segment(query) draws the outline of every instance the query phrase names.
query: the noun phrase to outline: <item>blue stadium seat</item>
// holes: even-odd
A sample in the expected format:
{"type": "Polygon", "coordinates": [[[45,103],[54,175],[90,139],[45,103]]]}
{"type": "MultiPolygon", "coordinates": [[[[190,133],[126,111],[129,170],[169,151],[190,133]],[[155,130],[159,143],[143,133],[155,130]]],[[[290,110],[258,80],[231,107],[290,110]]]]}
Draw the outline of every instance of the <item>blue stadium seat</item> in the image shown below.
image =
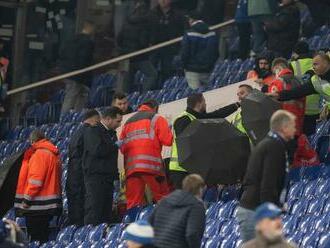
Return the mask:
{"type": "Polygon", "coordinates": [[[309,200],[308,199],[304,199],[302,198],[295,202],[291,209],[290,208],[290,213],[294,215],[301,216],[305,215],[306,212],[309,204],[309,200]]]}
{"type": "Polygon", "coordinates": [[[222,237],[219,235],[211,237],[206,241],[204,248],[211,248],[220,247],[221,242],[222,244],[223,237],[222,237]]]}
{"type": "Polygon", "coordinates": [[[146,222],[149,218],[155,206],[153,205],[149,206],[148,206],[141,210],[138,214],[136,218],[136,220],[146,220],[146,222]]]}
{"type": "Polygon", "coordinates": [[[91,226],[93,225],[86,225],[88,226],[84,226],[77,229],[74,234],[73,239],[76,243],[81,243],[86,240],[86,236],[87,238],[89,234],[93,227],[91,226]]]}
{"type": "Polygon", "coordinates": [[[213,220],[208,222],[205,228],[204,235],[204,237],[208,238],[212,238],[213,237],[218,236],[219,233],[221,228],[226,222],[226,220],[222,219],[216,219],[218,220],[213,220]]]}
{"type": "Polygon", "coordinates": [[[39,248],[40,246],[40,242],[38,241],[32,241],[34,242],[30,242],[28,245],[28,248],[39,248]]]}
{"type": "Polygon", "coordinates": [[[323,210],[323,214],[325,214],[330,213],[330,199],[329,196],[325,203],[323,210]]]}
{"type": "Polygon", "coordinates": [[[329,152],[330,136],[328,135],[324,136],[321,136],[318,140],[316,151],[318,152],[320,161],[321,163],[328,162],[329,162],[330,158],[328,155],[329,155],[329,152]]]}
{"type": "Polygon", "coordinates": [[[238,242],[238,237],[235,235],[229,235],[223,239],[221,243],[220,248],[235,248],[237,247],[236,244],[237,240],[238,242]]]}
{"type": "Polygon", "coordinates": [[[105,247],[106,243],[107,242],[103,239],[101,240],[100,240],[94,243],[92,243],[91,248],[101,248],[105,247]]]}
{"type": "Polygon", "coordinates": [[[329,232],[325,233],[320,237],[318,244],[318,248],[329,248],[330,246],[330,237],[329,232]]]}
{"type": "Polygon", "coordinates": [[[295,244],[299,247],[300,244],[304,236],[304,234],[299,231],[297,231],[287,237],[287,241],[295,244]]]}
{"type": "Polygon", "coordinates": [[[307,234],[303,239],[301,242],[301,247],[308,248],[313,248],[317,247],[317,246],[319,239],[319,234],[317,232],[314,232],[307,234]]]}
{"type": "Polygon", "coordinates": [[[108,241],[118,241],[121,237],[123,231],[125,227],[125,224],[116,224],[115,226],[111,227],[107,235],[106,236],[105,240],[108,241]]]}
{"type": "Polygon", "coordinates": [[[216,203],[214,203],[210,205],[206,211],[206,220],[213,220],[217,218],[217,215],[220,208],[223,204],[223,202],[219,201],[216,203]]]}
{"type": "Polygon", "coordinates": [[[298,182],[294,184],[293,184],[289,190],[287,197],[287,199],[299,199],[301,196],[303,192],[305,186],[303,182],[298,182]]]}
{"type": "Polygon", "coordinates": [[[318,216],[322,215],[323,209],[325,205],[325,199],[315,198],[310,201],[309,204],[306,214],[308,214],[318,216]]]}
{"type": "Polygon", "coordinates": [[[238,205],[238,202],[234,200],[235,201],[231,201],[227,202],[219,209],[218,214],[218,218],[225,218],[229,219],[233,216],[234,212],[238,205]]]}
{"type": "Polygon", "coordinates": [[[315,229],[319,232],[325,232],[330,231],[330,216],[329,212],[327,213],[325,213],[321,216],[317,217],[316,221],[315,222],[315,229]]]}
{"type": "Polygon", "coordinates": [[[103,223],[93,228],[90,232],[88,236],[87,240],[91,243],[97,242],[103,239],[105,235],[106,230],[108,226],[106,223],[103,223]]]}
{"type": "Polygon", "coordinates": [[[316,188],[317,190],[318,185],[316,180],[312,181],[311,181],[307,183],[304,189],[302,196],[305,197],[310,198],[314,196],[315,194],[316,188]]]}
{"type": "Polygon", "coordinates": [[[282,218],[283,223],[283,226],[284,232],[286,235],[294,233],[299,224],[300,218],[294,215],[287,215],[282,218]]]}
{"type": "Polygon", "coordinates": [[[299,223],[298,230],[299,230],[303,233],[310,233],[311,230],[314,230],[315,224],[317,220],[317,217],[309,215],[304,215],[306,216],[301,217],[302,219],[299,223]]]}
{"type": "Polygon", "coordinates": [[[71,226],[69,226],[61,230],[58,234],[56,240],[57,242],[63,244],[63,245],[67,245],[72,242],[75,232],[77,229],[77,227],[73,225],[71,226]]]}

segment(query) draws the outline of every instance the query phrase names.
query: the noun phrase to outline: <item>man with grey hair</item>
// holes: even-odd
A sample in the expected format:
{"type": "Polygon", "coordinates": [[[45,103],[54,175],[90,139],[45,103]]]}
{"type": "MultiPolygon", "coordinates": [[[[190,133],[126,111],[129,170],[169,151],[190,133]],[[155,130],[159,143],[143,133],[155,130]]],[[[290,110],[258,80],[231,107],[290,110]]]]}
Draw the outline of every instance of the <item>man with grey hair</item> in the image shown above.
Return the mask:
{"type": "Polygon", "coordinates": [[[289,112],[284,110],[277,110],[272,116],[270,122],[270,131],[266,137],[258,144],[252,152],[249,160],[243,184],[244,191],[242,195],[237,213],[237,217],[240,225],[241,238],[246,242],[254,238],[255,234],[254,228],[255,224],[254,218],[255,210],[259,205],[268,202],[280,205],[280,196],[283,189],[288,163],[288,157],[286,143],[292,139],[293,139],[296,131],[295,124],[295,116],[289,112]]]}

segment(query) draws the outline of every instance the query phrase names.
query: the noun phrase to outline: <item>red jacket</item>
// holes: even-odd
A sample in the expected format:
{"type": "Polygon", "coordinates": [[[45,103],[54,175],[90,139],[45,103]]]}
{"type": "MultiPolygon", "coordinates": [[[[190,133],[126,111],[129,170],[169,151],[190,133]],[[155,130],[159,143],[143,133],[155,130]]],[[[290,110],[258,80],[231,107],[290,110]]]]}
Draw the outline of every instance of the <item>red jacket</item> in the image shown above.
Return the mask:
{"type": "Polygon", "coordinates": [[[34,213],[38,212],[56,215],[61,208],[61,165],[58,150],[52,143],[45,139],[43,139],[35,143],[25,152],[18,180],[15,201],[15,208],[17,208],[19,213],[34,213]],[[22,203],[24,201],[31,207],[27,208],[23,208],[22,203]]]}
{"type": "Polygon", "coordinates": [[[124,156],[124,162],[126,177],[127,177],[135,173],[146,173],[164,176],[165,172],[161,154],[162,146],[171,146],[173,141],[173,136],[167,120],[163,117],[157,114],[153,113],[151,109],[146,105],[142,105],[136,114],[129,119],[127,121],[123,127],[120,137],[121,143],[120,149],[124,156]]]}
{"type": "MultiPolygon", "coordinates": [[[[294,78],[293,73],[290,69],[283,69],[271,84],[269,88],[269,92],[280,92],[284,90],[289,90],[292,88],[299,86],[299,81],[294,78]]],[[[301,135],[302,133],[304,117],[305,109],[305,98],[301,98],[296,100],[286,101],[282,103],[282,108],[292,113],[296,116],[296,128],[297,130],[296,135],[301,135]]]]}

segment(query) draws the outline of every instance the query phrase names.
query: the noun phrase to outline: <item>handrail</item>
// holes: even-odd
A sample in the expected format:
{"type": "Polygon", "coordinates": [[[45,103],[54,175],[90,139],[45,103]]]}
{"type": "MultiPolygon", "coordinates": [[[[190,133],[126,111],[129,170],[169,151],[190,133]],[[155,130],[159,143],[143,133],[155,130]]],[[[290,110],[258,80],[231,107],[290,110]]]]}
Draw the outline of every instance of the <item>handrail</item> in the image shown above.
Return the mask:
{"type": "MultiPolygon", "coordinates": [[[[97,69],[111,64],[117,63],[121,61],[126,60],[139,55],[150,52],[157,49],[174,44],[182,40],[182,36],[177,38],[164,42],[158,44],[138,51],[127,54],[108,60],[104,61],[82,69],[77,70],[57,76],[53,77],[47,79],[32,83],[28,85],[16,88],[8,91],[6,95],[12,95],[31,89],[52,83],[56,81],[71,77],[83,73],[97,69]]],[[[233,18],[230,20],[210,27],[211,30],[215,30],[232,24],[235,22],[233,18]]]]}

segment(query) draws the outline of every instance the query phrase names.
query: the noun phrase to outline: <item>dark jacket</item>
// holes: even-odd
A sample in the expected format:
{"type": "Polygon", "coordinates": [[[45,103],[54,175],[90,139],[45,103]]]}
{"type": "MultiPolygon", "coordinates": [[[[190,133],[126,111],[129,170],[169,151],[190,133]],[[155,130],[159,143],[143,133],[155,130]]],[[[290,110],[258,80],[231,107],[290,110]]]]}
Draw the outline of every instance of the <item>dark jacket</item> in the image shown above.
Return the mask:
{"type": "Polygon", "coordinates": [[[85,192],[83,176],[82,161],[84,149],[84,134],[91,126],[88,124],[83,124],[72,136],[70,140],[68,152],[69,160],[68,167],[68,171],[66,183],[66,189],[68,201],[68,210],[69,214],[70,224],[83,225],[83,216],[84,196],[85,192]]]}
{"type": "Polygon", "coordinates": [[[201,245],[201,240],[204,232],[205,224],[205,209],[202,201],[199,200],[191,194],[181,190],[176,190],[160,202],[153,212],[150,218],[150,222],[154,229],[155,233],[155,245],[159,248],[199,248],[201,245]]]}
{"type": "MultiPolygon", "coordinates": [[[[295,88],[291,90],[285,90],[279,93],[279,100],[282,101],[286,101],[296,99],[314,94],[318,94],[319,93],[315,90],[313,85],[311,81],[308,82],[299,87],[295,88]]],[[[330,70],[324,75],[320,76],[321,79],[324,80],[328,81],[330,84],[330,70]]]]}
{"type": "Polygon", "coordinates": [[[96,126],[87,129],[84,136],[84,146],[83,165],[84,175],[104,175],[111,176],[114,180],[118,179],[118,148],[116,144],[117,140],[117,136],[116,131],[112,130],[107,130],[101,123],[96,126]]]}
{"type": "Polygon", "coordinates": [[[201,4],[200,8],[200,12],[203,20],[204,21],[209,25],[215,25],[220,23],[224,21],[224,20],[225,0],[200,0],[201,4]]]}
{"type": "MultiPolygon", "coordinates": [[[[149,22],[150,12],[147,5],[142,3],[138,7],[134,9],[132,13],[128,17],[123,27],[118,36],[117,41],[120,48],[121,54],[125,54],[137,51],[148,47],[151,43],[151,26],[149,22]]],[[[137,57],[133,60],[144,60],[148,59],[149,55],[148,53],[137,57]]]]}
{"type": "MultiPolygon", "coordinates": [[[[60,51],[59,60],[59,66],[61,73],[65,73],[84,68],[90,66],[93,62],[94,42],[91,36],[82,33],[76,35],[72,40],[67,42],[66,46],[60,51]]],[[[84,74],[70,78],[78,83],[82,83],[89,86],[91,82],[91,73],[84,73],[84,74]]]]}
{"type": "Polygon", "coordinates": [[[279,12],[273,17],[273,19],[265,24],[267,35],[268,33],[268,44],[267,42],[268,49],[275,52],[277,56],[284,56],[286,57],[290,56],[293,49],[298,40],[299,36],[300,26],[300,13],[298,7],[294,3],[292,4],[286,5],[280,8],[279,12]]]}
{"type": "Polygon", "coordinates": [[[210,30],[207,24],[202,21],[196,21],[192,26],[185,34],[182,41],[181,56],[182,61],[184,69],[188,71],[203,73],[207,73],[211,72],[218,57],[218,38],[215,32],[210,30]]]}
{"type": "MultiPolygon", "coordinates": [[[[186,111],[187,112],[193,115],[198,119],[207,119],[224,118],[230,115],[236,111],[239,107],[239,105],[237,104],[231,104],[229,105],[212,112],[206,113],[201,113],[197,112],[190,108],[187,108],[186,111]]],[[[191,123],[191,121],[188,116],[183,116],[179,118],[174,122],[174,130],[177,137],[181,132],[183,132],[186,127],[191,123]]]]}
{"type": "Polygon", "coordinates": [[[255,148],[252,152],[248,164],[246,174],[244,178],[243,185],[244,190],[240,202],[240,206],[247,209],[253,210],[262,203],[271,202],[277,205],[280,205],[280,195],[284,185],[287,161],[286,157],[286,143],[279,138],[274,138],[267,135],[255,148]]]}
{"type": "MultiPolygon", "coordinates": [[[[156,44],[170,40],[178,37],[183,35],[184,31],[184,16],[178,11],[172,8],[168,12],[164,14],[160,7],[158,6],[152,10],[150,18],[150,23],[152,26],[152,44],[156,44]]],[[[162,50],[167,53],[169,52],[173,54],[177,53],[177,46],[170,46],[163,49],[162,50]]]]}
{"type": "Polygon", "coordinates": [[[198,0],[175,0],[171,2],[173,3],[172,4],[173,8],[179,9],[181,11],[185,13],[192,11],[196,9],[198,4],[198,0]]]}

